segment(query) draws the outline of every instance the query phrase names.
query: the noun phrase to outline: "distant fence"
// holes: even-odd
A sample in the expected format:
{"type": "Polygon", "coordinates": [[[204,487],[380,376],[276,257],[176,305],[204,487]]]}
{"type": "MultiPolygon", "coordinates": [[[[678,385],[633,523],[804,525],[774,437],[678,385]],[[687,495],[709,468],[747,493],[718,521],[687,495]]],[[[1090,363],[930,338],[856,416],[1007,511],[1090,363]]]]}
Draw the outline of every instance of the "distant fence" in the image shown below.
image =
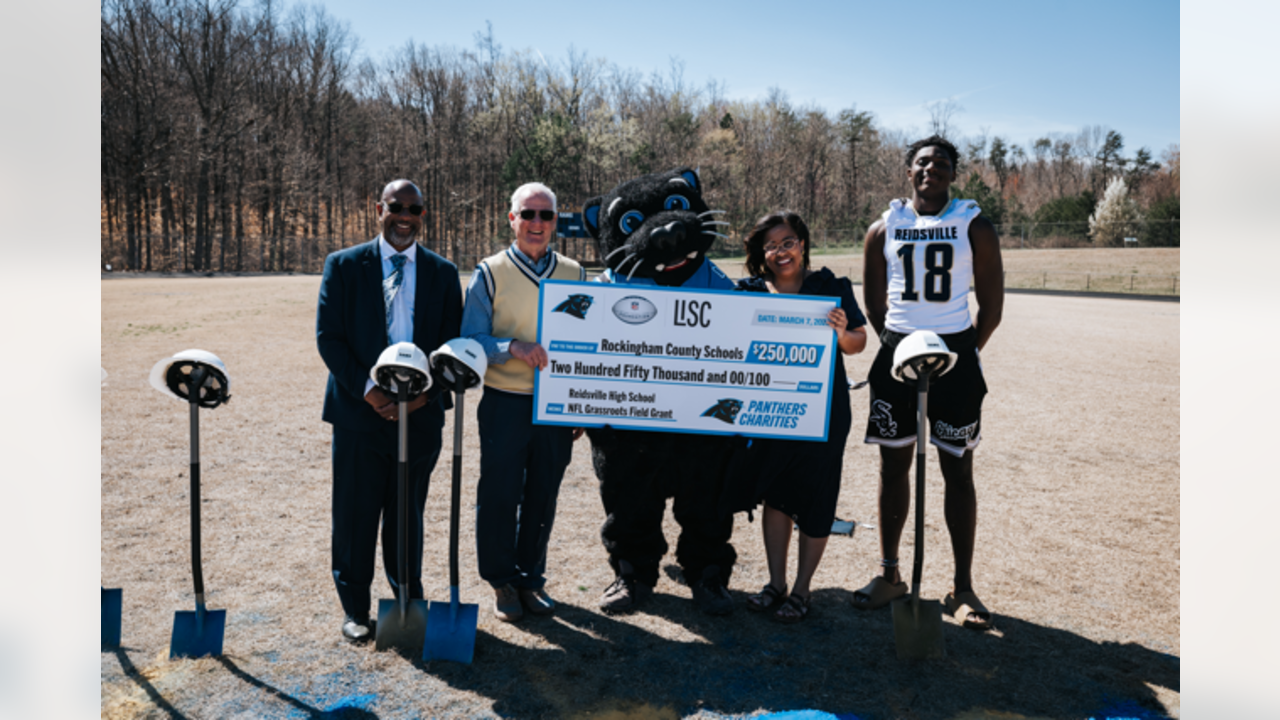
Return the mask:
{"type": "MultiPolygon", "coordinates": [[[[867,231],[867,226],[854,226],[850,227],[830,228],[821,227],[810,228],[811,252],[839,252],[860,253],[863,240],[867,231]]],[[[745,255],[744,239],[745,235],[741,237],[733,237],[729,239],[717,238],[707,254],[712,257],[740,257],[745,255]]]]}
{"type": "Polygon", "coordinates": [[[1179,295],[1180,277],[1176,275],[1106,274],[1092,273],[1041,271],[1005,271],[1005,288],[1127,293],[1155,295],[1179,295]]]}
{"type": "MultiPolygon", "coordinates": [[[[1096,247],[1090,238],[1088,221],[1071,222],[1009,222],[995,226],[1003,248],[1035,249],[1096,247]]],[[[1118,244],[1114,247],[1179,247],[1180,220],[1142,220],[1125,229],[1123,235],[1137,242],[1118,244]]],[[[858,225],[843,227],[810,227],[811,250],[824,252],[860,251],[868,226],[858,225]]],[[[718,237],[708,254],[714,257],[731,257],[744,255],[742,237],[734,237],[728,240],[718,237]]]]}
{"type": "MultiPolygon", "coordinates": [[[[200,244],[211,248],[209,264],[196,270],[193,250],[195,241],[176,234],[167,237],[157,234],[141,234],[136,239],[140,260],[138,267],[129,267],[119,241],[113,245],[104,234],[100,251],[101,267],[109,271],[134,271],[172,273],[192,272],[275,273],[321,273],[329,253],[366,242],[371,238],[326,236],[312,237],[265,238],[255,235],[228,237],[219,234],[211,235],[200,244]]],[[[424,246],[452,261],[463,271],[470,271],[484,258],[500,251],[511,243],[511,238],[459,238],[444,239],[428,238],[419,239],[424,246]]],[[[557,238],[553,246],[560,252],[590,265],[596,263],[595,243],[589,238],[557,238]]]]}
{"type": "MultiPolygon", "coordinates": [[[[995,226],[1003,247],[1034,249],[1061,248],[1100,247],[1093,242],[1087,220],[1070,222],[1037,222],[1007,223],[995,226]]],[[[1130,246],[1145,247],[1180,247],[1180,221],[1175,219],[1157,220],[1144,219],[1130,224],[1121,230],[1119,237],[1130,239],[1123,242],[1117,241],[1112,247],[1130,246]]]]}
{"type": "MultiPolygon", "coordinates": [[[[368,238],[308,237],[266,238],[254,235],[230,237],[214,233],[198,245],[210,248],[208,267],[201,268],[200,272],[320,272],[327,253],[364,242],[368,238]]],[[[127,267],[122,238],[102,237],[101,263],[115,270],[136,270],[166,272],[185,272],[193,269],[196,240],[178,235],[144,234],[132,240],[137,246],[138,267],[127,267]]],[[[1008,223],[996,226],[1003,248],[1064,248],[1095,247],[1088,237],[1088,225],[1084,222],[1065,223],[1008,223]]],[[[510,238],[480,238],[459,236],[445,239],[427,238],[424,245],[454,262],[463,270],[473,269],[478,261],[508,245],[510,238]]],[[[867,225],[837,227],[810,227],[811,249],[818,253],[860,253],[867,225]]],[[[1136,246],[1178,246],[1178,220],[1137,222],[1125,235],[1137,239],[1136,246]]],[[[558,237],[554,244],[557,250],[590,266],[598,266],[594,240],[582,237],[558,237]]],[[[716,238],[707,255],[716,258],[744,256],[743,237],[738,233],[722,230],[729,238],[716,238]]]]}
{"type": "MultiPolygon", "coordinates": [[[[1005,286],[1009,288],[1175,295],[1180,291],[1180,276],[1042,271],[1005,271],[1005,286]]],[[[366,241],[362,239],[313,238],[295,240],[294,251],[288,262],[281,263],[278,254],[275,263],[270,262],[270,256],[262,252],[263,240],[257,237],[247,237],[242,240],[245,251],[227,254],[225,264],[219,253],[213,253],[213,267],[199,272],[279,272],[318,273],[322,271],[325,254],[366,241]]],[[[831,253],[837,256],[819,261],[838,274],[860,279],[861,262],[839,259],[839,255],[861,256],[861,243],[866,229],[852,228],[828,229],[811,229],[812,251],[817,255],[831,253]]],[[[426,246],[451,260],[465,273],[474,269],[480,260],[507,247],[509,240],[491,239],[486,246],[477,241],[462,244],[425,242],[426,246]]],[[[183,266],[182,255],[177,242],[164,243],[160,237],[149,238],[155,251],[150,269],[154,272],[186,272],[191,268],[183,266]],[[169,253],[162,252],[160,248],[171,248],[169,253]]],[[[590,268],[600,268],[593,239],[587,238],[558,238],[553,245],[556,250],[580,261],[590,268]]],[[[708,255],[718,258],[741,258],[744,253],[740,240],[718,238],[708,255]]],[[[741,265],[730,263],[721,266],[732,278],[742,275],[741,265]]],[[[104,269],[122,271],[117,258],[103,257],[104,269]]],[[[1002,244],[1009,248],[1009,240],[1006,236],[1002,244]]]]}
{"type": "MultiPolygon", "coordinates": [[[[1004,275],[1004,287],[1014,289],[1037,289],[1067,291],[1116,293],[1143,295],[1178,295],[1180,291],[1180,275],[1161,275],[1029,270],[1005,270],[1004,275]]],[[[814,266],[826,266],[836,275],[849,277],[856,283],[861,282],[862,264],[860,258],[820,257],[813,262],[814,266]]],[[[732,277],[739,277],[743,269],[739,265],[722,263],[721,268],[732,277]]]]}

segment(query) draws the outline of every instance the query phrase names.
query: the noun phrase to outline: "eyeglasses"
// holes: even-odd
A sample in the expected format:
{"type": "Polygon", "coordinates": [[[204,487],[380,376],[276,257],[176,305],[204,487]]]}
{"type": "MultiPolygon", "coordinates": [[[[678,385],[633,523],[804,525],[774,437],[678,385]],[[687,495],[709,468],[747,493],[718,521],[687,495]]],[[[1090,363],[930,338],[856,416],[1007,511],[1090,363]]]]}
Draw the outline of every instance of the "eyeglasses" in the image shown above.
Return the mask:
{"type": "Polygon", "coordinates": [[[795,237],[786,239],[775,245],[768,245],[763,248],[765,255],[772,255],[778,252],[786,252],[791,250],[797,246],[801,241],[795,237]]]}
{"type": "MultiPolygon", "coordinates": [[[[386,208],[391,215],[400,214],[406,207],[406,206],[398,202],[385,203],[386,208]]],[[[411,215],[417,216],[423,214],[424,206],[415,204],[407,206],[408,209],[411,215]]]]}
{"type": "Polygon", "coordinates": [[[529,221],[533,219],[537,215],[543,222],[550,222],[556,219],[556,212],[552,210],[545,210],[524,209],[519,212],[519,216],[524,220],[529,221]]]}

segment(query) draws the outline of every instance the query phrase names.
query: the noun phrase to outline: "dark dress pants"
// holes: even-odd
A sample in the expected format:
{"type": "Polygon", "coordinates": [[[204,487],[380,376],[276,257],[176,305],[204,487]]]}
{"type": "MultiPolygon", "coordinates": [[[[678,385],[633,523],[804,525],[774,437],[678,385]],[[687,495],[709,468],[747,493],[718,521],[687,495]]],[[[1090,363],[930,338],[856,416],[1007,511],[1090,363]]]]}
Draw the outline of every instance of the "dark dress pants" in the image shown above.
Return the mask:
{"type": "Polygon", "coordinates": [[[572,454],[572,427],[532,424],[533,397],[486,388],[477,410],[481,450],[476,516],[477,559],[481,577],[496,589],[508,584],[518,588],[541,589],[545,584],[546,551],[554,521],[560,484],[572,454]]]}
{"type": "MultiPolygon", "coordinates": [[[[388,432],[367,433],[334,426],[333,449],[332,570],[335,583],[345,615],[358,619],[368,618],[371,606],[370,590],[373,579],[380,522],[384,569],[395,597],[399,598],[398,571],[399,552],[398,475],[398,441],[394,423],[388,423],[388,432]]],[[[442,450],[439,427],[430,432],[410,434],[409,443],[409,480],[413,501],[409,539],[410,599],[423,598],[421,578],[423,535],[422,523],[430,476],[442,450]]]]}

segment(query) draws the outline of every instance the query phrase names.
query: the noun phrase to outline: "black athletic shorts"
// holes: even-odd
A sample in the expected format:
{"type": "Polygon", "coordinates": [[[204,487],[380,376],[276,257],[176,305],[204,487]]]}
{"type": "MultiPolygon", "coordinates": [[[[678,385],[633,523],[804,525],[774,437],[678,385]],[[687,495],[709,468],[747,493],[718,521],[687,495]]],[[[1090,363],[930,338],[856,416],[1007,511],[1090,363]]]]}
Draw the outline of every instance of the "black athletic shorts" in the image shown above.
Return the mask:
{"type": "MultiPolygon", "coordinates": [[[[978,446],[981,435],[981,406],[987,390],[976,345],[976,331],[973,327],[960,333],[940,335],[950,351],[957,353],[957,365],[944,375],[931,381],[927,406],[931,443],[957,457],[978,446]]],[[[909,384],[894,379],[891,373],[894,350],[905,335],[885,329],[881,336],[881,345],[869,373],[870,405],[865,442],[892,447],[904,447],[914,444],[916,437],[917,388],[913,381],[909,384]]]]}

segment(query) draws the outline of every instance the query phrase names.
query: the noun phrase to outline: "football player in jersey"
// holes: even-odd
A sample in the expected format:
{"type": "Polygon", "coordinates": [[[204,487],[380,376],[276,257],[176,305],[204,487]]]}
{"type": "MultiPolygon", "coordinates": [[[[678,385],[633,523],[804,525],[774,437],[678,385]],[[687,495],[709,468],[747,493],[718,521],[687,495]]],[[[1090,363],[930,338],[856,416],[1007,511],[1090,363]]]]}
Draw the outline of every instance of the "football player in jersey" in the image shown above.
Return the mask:
{"type": "Polygon", "coordinates": [[[958,357],[954,369],[931,382],[927,414],[945,483],[945,516],[954,555],[954,587],[945,600],[949,611],[966,627],[983,631],[991,627],[991,615],[973,591],[971,572],[976,530],[977,505],[973,475],[973,452],[981,439],[980,410],[987,389],[978,355],[1000,323],[1003,303],[1003,270],[996,229],[972,200],[952,199],[948,190],[955,180],[959,153],[952,143],[936,135],[911,144],[906,153],[907,174],[912,190],[911,199],[893,200],[884,215],[869,228],[865,238],[864,301],[867,317],[882,341],[869,375],[871,393],[866,442],[880,445],[881,463],[879,505],[882,573],[853,595],[855,608],[875,609],[908,592],[898,567],[899,542],[910,508],[911,486],[909,481],[916,437],[916,388],[890,377],[893,352],[900,340],[917,329],[937,332],[958,357]],[[972,281],[978,308],[970,313],[969,288],[972,281]]]}

